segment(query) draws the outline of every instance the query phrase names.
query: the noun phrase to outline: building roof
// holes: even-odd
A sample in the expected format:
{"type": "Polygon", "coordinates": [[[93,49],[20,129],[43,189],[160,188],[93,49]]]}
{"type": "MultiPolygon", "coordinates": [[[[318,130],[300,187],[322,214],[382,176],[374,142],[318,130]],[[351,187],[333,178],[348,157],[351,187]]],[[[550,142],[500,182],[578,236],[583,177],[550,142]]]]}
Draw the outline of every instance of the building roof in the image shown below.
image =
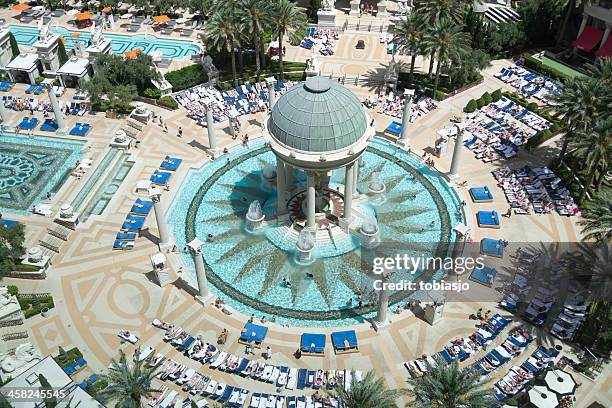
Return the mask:
{"type": "Polygon", "coordinates": [[[29,72],[29,71],[33,71],[39,58],[38,54],[30,53],[21,53],[10,62],[6,67],[8,69],[12,69],[29,72]]]}
{"type": "Polygon", "coordinates": [[[79,58],[73,56],[63,65],[57,70],[58,74],[68,75],[80,77],[84,76],[90,63],[87,58],[79,58]]]}
{"type": "Polygon", "coordinates": [[[310,77],[304,82],[298,84],[291,88],[281,97],[277,101],[272,111],[268,125],[268,129],[272,137],[285,146],[301,151],[314,152],[331,152],[347,147],[362,139],[367,129],[367,118],[361,103],[353,93],[338,83],[323,77],[310,77]]]}

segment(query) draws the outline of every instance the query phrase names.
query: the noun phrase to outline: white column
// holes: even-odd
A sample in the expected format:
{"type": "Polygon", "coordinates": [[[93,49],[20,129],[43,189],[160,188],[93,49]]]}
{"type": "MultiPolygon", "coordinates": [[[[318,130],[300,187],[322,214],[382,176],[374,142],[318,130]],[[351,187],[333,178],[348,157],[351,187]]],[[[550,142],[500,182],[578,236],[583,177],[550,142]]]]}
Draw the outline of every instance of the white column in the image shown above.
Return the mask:
{"type": "Polygon", "coordinates": [[[56,122],[58,127],[58,130],[65,129],[66,125],[64,120],[63,115],[60,109],[58,101],[53,89],[52,83],[46,83],[46,87],[54,113],[56,122]]]}
{"type": "Polygon", "coordinates": [[[359,168],[358,161],[353,167],[353,173],[354,171],[353,180],[353,187],[352,191],[353,195],[356,195],[357,191],[357,187],[359,180],[359,168]]]}
{"type": "MultiPolygon", "coordinates": [[[[270,77],[266,78],[266,83],[269,93],[269,106],[270,112],[274,106],[276,102],[276,95],[275,86],[276,80],[273,75],[270,77]]],[[[280,53],[283,50],[279,50],[280,53]]]]}
{"type": "Polygon", "coordinates": [[[463,141],[464,125],[461,123],[456,125],[458,129],[457,135],[456,137],[452,160],[450,170],[449,178],[454,178],[458,177],[458,173],[457,175],[460,160],[461,152],[463,145],[463,141]]]}
{"type": "Polygon", "coordinates": [[[291,193],[294,180],[293,176],[293,172],[294,170],[292,166],[287,163],[285,163],[285,170],[286,190],[286,191],[291,193]]]}
{"type": "Polygon", "coordinates": [[[378,326],[383,326],[388,323],[388,319],[387,315],[388,313],[389,299],[389,295],[388,291],[385,286],[387,279],[385,275],[381,275],[382,286],[379,295],[378,303],[377,314],[374,320],[377,327],[378,326]]]}
{"type": "Polygon", "coordinates": [[[286,203],[285,166],[284,162],[277,157],[276,161],[277,167],[276,166],[277,189],[277,218],[287,213],[286,203]]]}
{"type": "Polygon", "coordinates": [[[346,166],[345,180],[344,193],[344,219],[350,219],[352,215],[352,198],[354,186],[354,174],[355,161],[346,166]]]}
{"type": "Polygon", "coordinates": [[[33,73],[32,72],[28,72],[28,77],[30,81],[30,84],[35,84],[35,79],[36,79],[33,73]]]}
{"type": "Polygon", "coordinates": [[[359,16],[360,12],[360,0],[350,0],[350,10],[349,15],[352,16],[359,16]]]}
{"type": "Polygon", "coordinates": [[[4,101],[0,99],[0,118],[2,119],[2,123],[5,125],[6,125],[9,119],[9,115],[4,103],[4,101]]]}
{"type": "Polygon", "coordinates": [[[161,198],[161,194],[156,193],[151,196],[153,202],[153,206],[160,237],[158,238],[160,239],[159,246],[162,247],[168,245],[170,242],[169,234],[167,225],[164,219],[164,212],[162,208],[161,198]]]}
{"type": "Polygon", "coordinates": [[[198,289],[198,296],[202,298],[208,297],[209,293],[205,271],[204,262],[202,256],[202,250],[201,246],[197,248],[191,248],[191,251],[194,257],[195,266],[196,274],[198,289]]]}
{"type": "Polygon", "coordinates": [[[579,37],[582,33],[588,21],[588,17],[590,17],[586,14],[584,14],[579,29],[577,37],[579,37]]]}
{"type": "Polygon", "coordinates": [[[218,149],[217,144],[214,125],[213,114],[213,110],[215,105],[215,101],[210,100],[205,101],[206,109],[206,115],[207,129],[209,145],[210,150],[215,151],[218,149]]]}
{"type": "Polygon", "coordinates": [[[410,144],[408,128],[410,124],[410,114],[412,109],[413,97],[415,93],[415,89],[404,89],[404,96],[405,100],[404,103],[404,107],[402,119],[402,127],[400,137],[400,142],[404,145],[409,146],[410,144]]]}
{"type": "Polygon", "coordinates": [[[315,177],[313,172],[307,170],[307,226],[311,231],[315,231],[316,227],[315,217],[316,213],[316,202],[315,177]]]}
{"type": "Polygon", "coordinates": [[[603,35],[601,43],[602,45],[605,44],[605,43],[609,36],[611,29],[612,28],[608,25],[606,25],[606,28],[603,35]]]}
{"type": "Polygon", "coordinates": [[[377,6],[377,17],[385,17],[389,15],[387,11],[387,1],[385,0],[383,0],[379,2],[377,6]]]}

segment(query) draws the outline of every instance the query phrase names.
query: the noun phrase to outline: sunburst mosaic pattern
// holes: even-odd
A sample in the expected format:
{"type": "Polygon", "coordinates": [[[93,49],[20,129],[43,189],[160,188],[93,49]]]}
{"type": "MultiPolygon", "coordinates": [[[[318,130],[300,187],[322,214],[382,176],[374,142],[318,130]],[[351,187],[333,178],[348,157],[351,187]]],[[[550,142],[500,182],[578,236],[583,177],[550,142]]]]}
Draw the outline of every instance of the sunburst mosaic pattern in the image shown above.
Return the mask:
{"type": "MultiPolygon", "coordinates": [[[[315,263],[305,267],[294,263],[294,240],[288,239],[287,229],[275,225],[276,193],[262,179],[262,169],[275,163],[275,156],[261,143],[233,153],[229,161],[221,159],[189,174],[169,213],[169,221],[173,227],[178,246],[196,237],[203,240],[211,233],[214,239],[206,244],[203,252],[209,280],[226,300],[245,313],[258,312],[290,320],[293,325],[325,320],[331,324],[347,323],[374,313],[375,306],[366,295],[361,307],[355,302],[347,303],[358,292],[369,293],[372,278],[362,272],[362,255],[359,248],[359,237],[355,234],[336,244],[340,249],[318,251],[315,263]],[[250,202],[259,200],[269,223],[262,233],[252,234],[244,232],[244,219],[250,202]]],[[[382,141],[375,141],[364,155],[359,174],[358,192],[367,192],[367,185],[373,174],[379,173],[386,185],[386,201],[375,206],[364,196],[356,201],[357,210],[378,220],[383,245],[424,254],[446,254],[451,239],[455,213],[460,206],[456,197],[444,182],[416,159],[382,141]]],[[[343,170],[333,171],[330,185],[340,186],[344,177],[343,170]]],[[[394,294],[391,303],[403,300],[410,294],[404,292],[394,294]]],[[[295,178],[298,189],[305,183],[305,177],[296,171],[295,178]]],[[[193,265],[190,255],[184,254],[185,263],[193,265]]]]}
{"type": "Polygon", "coordinates": [[[81,151],[83,143],[74,141],[40,137],[31,137],[7,134],[2,134],[0,138],[0,208],[7,210],[22,211],[29,210],[49,192],[54,192],[59,188],[78,159],[82,156],[81,151]]]}

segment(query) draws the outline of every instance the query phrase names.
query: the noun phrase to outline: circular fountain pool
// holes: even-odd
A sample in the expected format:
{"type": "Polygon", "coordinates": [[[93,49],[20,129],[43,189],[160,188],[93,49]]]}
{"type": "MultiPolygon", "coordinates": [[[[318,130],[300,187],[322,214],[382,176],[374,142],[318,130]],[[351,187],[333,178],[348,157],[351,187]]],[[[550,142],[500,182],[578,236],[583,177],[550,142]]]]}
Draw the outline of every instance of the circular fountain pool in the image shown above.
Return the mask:
{"type": "MultiPolygon", "coordinates": [[[[275,156],[261,139],[250,143],[250,147],[237,149],[222,157],[198,169],[191,169],[168,213],[168,217],[179,249],[196,237],[204,241],[210,233],[215,238],[202,247],[210,287],[229,305],[246,314],[276,316],[277,322],[293,325],[339,326],[356,322],[375,314],[376,304],[367,305],[372,278],[361,271],[361,242],[358,229],[344,238],[316,245],[312,262],[296,262],[296,243],[299,233],[275,224],[276,193],[261,173],[275,165],[275,156]],[[356,301],[348,303],[359,292],[364,292],[364,304],[360,309],[356,301]],[[262,224],[252,222],[259,214],[259,207],[266,217],[262,224]]],[[[354,208],[366,219],[376,219],[376,226],[367,221],[362,229],[371,232],[378,228],[381,245],[407,248],[427,256],[447,256],[448,245],[453,239],[452,228],[458,220],[455,215],[462,206],[454,192],[440,177],[417,158],[384,141],[375,139],[368,148],[360,165],[358,188],[361,198],[354,201],[354,208]],[[384,186],[384,200],[372,200],[367,195],[373,180],[376,188],[384,186]]],[[[340,188],[344,175],[335,171],[331,174],[330,189],[340,188]]],[[[399,292],[391,295],[390,305],[407,300],[409,293],[399,292]]],[[[193,272],[191,277],[195,285],[194,264],[190,254],[182,254],[182,260],[193,272]]],[[[305,178],[296,172],[295,183],[305,185],[305,178]]]]}

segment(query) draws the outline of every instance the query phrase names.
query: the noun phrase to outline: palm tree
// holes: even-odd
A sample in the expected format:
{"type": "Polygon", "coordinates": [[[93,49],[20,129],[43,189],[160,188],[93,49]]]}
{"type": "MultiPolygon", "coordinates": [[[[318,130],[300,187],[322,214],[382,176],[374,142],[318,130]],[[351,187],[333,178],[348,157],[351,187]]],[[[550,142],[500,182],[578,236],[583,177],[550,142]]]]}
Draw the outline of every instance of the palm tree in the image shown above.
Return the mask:
{"type": "MultiPolygon", "coordinates": [[[[465,9],[465,3],[459,0],[423,0],[418,3],[415,12],[415,16],[420,20],[423,27],[434,27],[440,20],[445,19],[459,25],[461,24],[465,9]]],[[[429,77],[431,77],[433,71],[435,52],[430,53],[429,77]]]]}
{"type": "Polygon", "coordinates": [[[588,243],[579,243],[578,254],[568,254],[573,262],[574,269],[570,271],[572,278],[582,282],[587,287],[587,299],[595,302],[608,300],[610,292],[612,289],[612,269],[609,267],[612,262],[612,248],[609,243],[603,241],[596,244],[588,243]]]}
{"type": "MultiPolygon", "coordinates": [[[[142,399],[147,397],[149,393],[156,391],[152,386],[151,383],[155,376],[156,370],[158,366],[149,366],[150,358],[141,361],[135,357],[133,362],[128,362],[125,353],[121,349],[119,363],[112,359],[110,367],[107,373],[100,376],[100,378],[108,383],[108,387],[99,393],[100,396],[107,402],[115,401],[115,407],[130,408],[138,408],[143,406],[142,399]]],[[[140,351],[138,348],[134,353],[134,357],[140,355],[140,351]]]]}
{"type": "Polygon", "coordinates": [[[612,138],[609,136],[612,135],[612,118],[601,119],[595,124],[594,128],[577,133],[577,139],[573,144],[575,156],[583,162],[589,173],[582,190],[578,202],[582,203],[587,193],[588,189],[592,186],[596,172],[601,167],[601,171],[606,171],[612,152],[612,138]]]}
{"type": "Polygon", "coordinates": [[[383,378],[375,378],[375,371],[369,371],[362,380],[361,382],[357,382],[353,373],[349,391],[342,387],[336,387],[336,397],[341,407],[348,408],[398,408],[397,400],[403,393],[398,390],[390,390],[386,389],[383,378]]]}
{"type": "Polygon", "coordinates": [[[574,137],[574,134],[579,131],[584,131],[591,128],[594,121],[603,111],[600,97],[602,90],[602,85],[599,81],[587,78],[573,78],[567,80],[561,88],[560,92],[552,96],[555,103],[555,111],[563,117],[568,124],[559,159],[563,160],[569,144],[574,137]]]}
{"type": "Polygon", "coordinates": [[[598,242],[612,242],[612,192],[608,190],[601,192],[586,206],[582,209],[581,214],[583,219],[578,224],[582,227],[583,241],[587,241],[594,240],[598,242]]]}
{"type": "Polygon", "coordinates": [[[263,47],[263,42],[262,37],[265,30],[271,23],[271,17],[270,2],[265,0],[241,0],[239,6],[241,10],[242,24],[246,35],[248,35],[251,39],[255,48],[256,74],[258,77],[261,69],[260,53],[263,47]]]}
{"type": "Polygon", "coordinates": [[[423,35],[423,28],[422,23],[415,14],[410,14],[403,20],[398,23],[395,28],[395,36],[399,43],[400,47],[410,50],[412,56],[411,57],[410,69],[407,83],[412,84],[412,80],[415,66],[416,58],[420,48],[423,35]]]}
{"type": "Polygon", "coordinates": [[[227,52],[231,55],[232,80],[235,87],[236,83],[236,48],[240,46],[241,34],[239,21],[230,8],[218,8],[208,20],[204,28],[205,35],[204,39],[212,49],[219,51],[223,50],[227,52]]]}
{"type": "Polygon", "coordinates": [[[278,36],[279,48],[279,59],[280,79],[284,79],[283,57],[283,41],[284,35],[288,35],[291,41],[298,41],[297,32],[304,28],[307,20],[305,15],[302,10],[297,7],[291,0],[278,0],[273,6],[274,33],[278,36]]]}
{"type": "Polygon", "coordinates": [[[407,392],[416,400],[409,406],[417,408],[456,408],[460,407],[481,408],[488,408],[493,404],[494,398],[490,389],[482,387],[483,383],[480,379],[480,373],[472,367],[460,368],[456,359],[449,366],[437,356],[435,367],[428,363],[428,375],[411,378],[407,381],[411,387],[407,392]]]}
{"type": "Polygon", "coordinates": [[[461,27],[456,25],[448,19],[442,19],[429,31],[424,34],[423,41],[424,48],[433,54],[437,52],[437,62],[436,75],[433,90],[433,97],[435,98],[442,66],[451,58],[459,58],[462,53],[466,53],[469,49],[469,44],[470,40],[469,33],[461,31],[461,27]]]}

